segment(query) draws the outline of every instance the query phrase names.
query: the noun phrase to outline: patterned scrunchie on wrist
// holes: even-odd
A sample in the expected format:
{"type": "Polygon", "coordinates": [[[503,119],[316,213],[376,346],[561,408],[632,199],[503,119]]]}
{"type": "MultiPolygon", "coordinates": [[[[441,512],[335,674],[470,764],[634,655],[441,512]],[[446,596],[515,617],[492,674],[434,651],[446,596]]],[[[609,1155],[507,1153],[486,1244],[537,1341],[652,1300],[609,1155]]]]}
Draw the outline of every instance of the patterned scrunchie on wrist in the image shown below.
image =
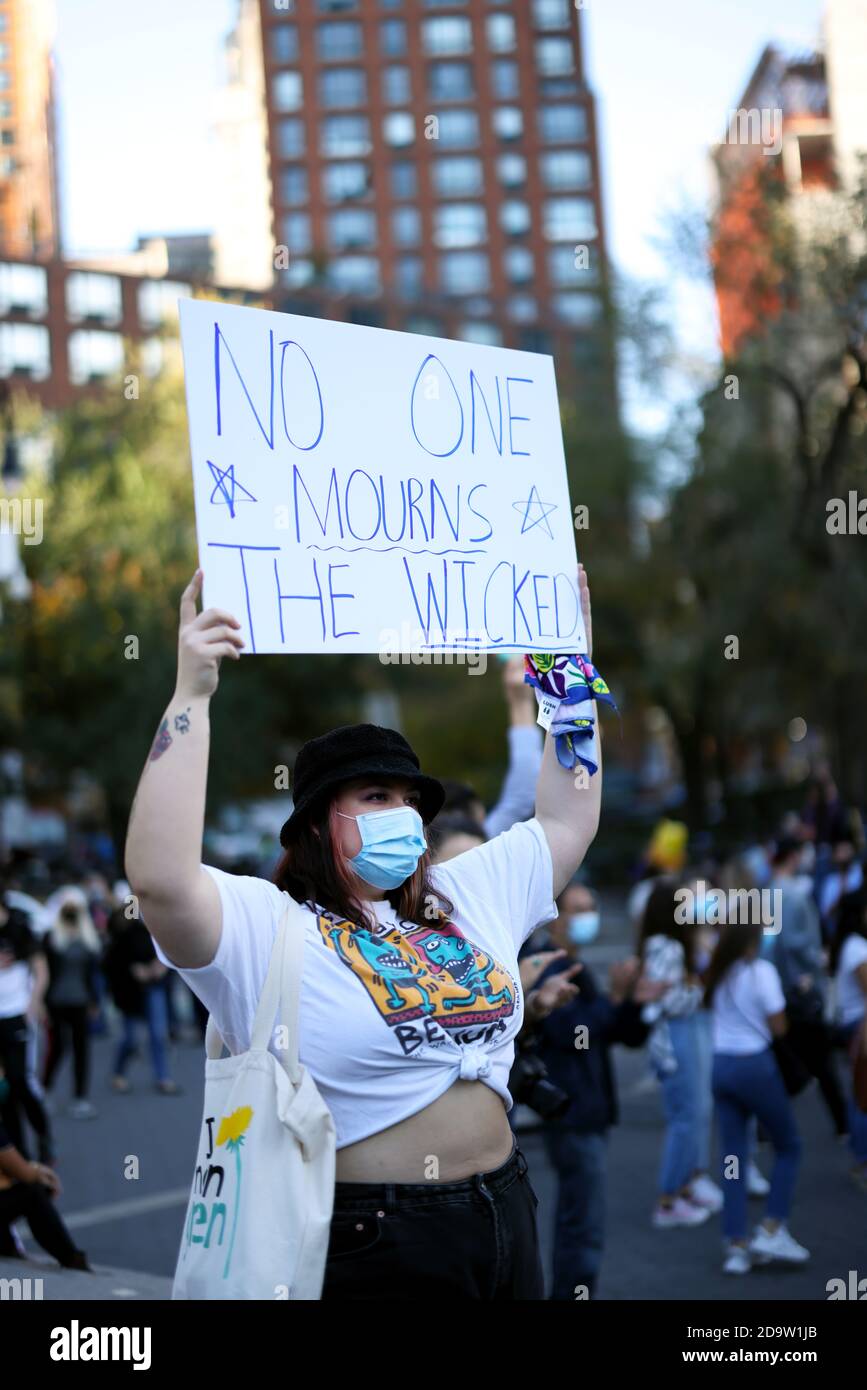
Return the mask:
{"type": "Polygon", "coordinates": [[[592,755],[595,750],[595,719],[589,711],[579,709],[585,702],[600,701],[617,709],[607,684],[587,656],[580,655],[524,654],[524,681],[533,687],[539,706],[547,705],[551,713],[549,732],[554,740],[557,757],[561,765],[570,770],[579,762],[593,776],[599,768],[592,755]]]}

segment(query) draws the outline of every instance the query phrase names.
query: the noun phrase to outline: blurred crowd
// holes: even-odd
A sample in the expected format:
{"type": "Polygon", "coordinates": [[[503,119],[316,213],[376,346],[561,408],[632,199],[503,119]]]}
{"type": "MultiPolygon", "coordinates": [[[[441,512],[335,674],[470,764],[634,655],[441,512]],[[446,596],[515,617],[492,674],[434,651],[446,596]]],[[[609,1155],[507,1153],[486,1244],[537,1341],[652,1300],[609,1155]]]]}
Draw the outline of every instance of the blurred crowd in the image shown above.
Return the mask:
{"type": "MultiPolygon", "coordinates": [[[[652,1225],[659,1230],[720,1219],[725,1272],[743,1275],[760,1262],[804,1263],[810,1254],[789,1229],[802,1157],[797,1097],[814,1081],[827,1108],[829,1139],[849,1148],[852,1183],[867,1197],[867,904],[864,827],[859,811],[845,807],[828,773],[816,777],[800,813],[788,814],[766,839],[722,858],[706,836],[691,842],[686,824],[665,818],[654,831],[632,879],[617,894],[598,894],[585,867],[557,898],[557,917],[529,937],[519,959],[526,1011],[509,1085],[516,1104],[509,1119],[538,1126],[557,1179],[552,1299],[595,1296],[606,1242],[607,1136],[619,1117],[614,1046],[643,1049],[659,1095],[661,1150],[652,1225]],[[625,935],[630,943],[604,976],[585,953],[625,935]],[[761,1171],[762,1144],[773,1154],[767,1175],[761,1171]],[[764,1204],[750,1232],[750,1202],[764,1204]]],[[[93,1041],[105,1037],[110,1063],[100,1088],[123,1094],[143,1078],[162,1096],[181,1094],[169,1071],[173,1041],[203,1041],[208,1015],[180,978],[160,963],[127,882],[114,878],[105,846],[96,863],[47,865],[32,856],[11,857],[0,870],[0,1256],[24,1254],[16,1219],[25,1218],[36,1241],[65,1267],[89,1269],[54,1205],[61,1188],[52,1120],[69,1085],[68,1117],[93,1120],[93,1041]]],[[[520,662],[508,662],[501,673],[509,718],[504,776],[499,799],[489,810],[472,786],[453,781],[429,837],[434,862],[452,859],[532,814],[543,738],[520,662]]],[[[223,867],[270,876],[269,864],[243,862],[223,867]]]]}

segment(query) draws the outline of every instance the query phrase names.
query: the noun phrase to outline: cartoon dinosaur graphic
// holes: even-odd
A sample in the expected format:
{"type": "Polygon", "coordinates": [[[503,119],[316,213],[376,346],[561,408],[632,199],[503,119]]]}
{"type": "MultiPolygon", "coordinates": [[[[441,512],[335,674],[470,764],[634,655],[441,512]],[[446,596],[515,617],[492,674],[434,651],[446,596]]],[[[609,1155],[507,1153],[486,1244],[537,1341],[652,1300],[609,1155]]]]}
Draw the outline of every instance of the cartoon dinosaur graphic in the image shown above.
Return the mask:
{"type": "Polygon", "coordinates": [[[444,1009],[461,1008],[482,998],[492,1005],[505,1001],[512,1003],[512,992],[506,987],[497,992],[493,991],[488,977],[496,967],[496,962],[490,957],[483,957],[484,963],[480,963],[470,943],[460,935],[431,931],[420,935],[413,933],[413,944],[424,951],[425,955],[441,970],[446,971],[456,985],[465,991],[459,997],[446,997],[442,1002],[444,1009]]]}
{"type": "MultiPolygon", "coordinates": [[[[401,986],[406,990],[416,990],[422,999],[422,1012],[432,1014],[435,1010],[430,990],[420,983],[426,972],[421,964],[417,964],[403,955],[393,945],[378,941],[365,929],[357,928],[350,937],[351,946],[356,950],[374,973],[374,983],[383,985],[388,992],[387,1005],[391,1010],[405,1007],[406,1000],[397,986],[401,986]]],[[[355,964],[343,944],[344,930],[335,926],[330,929],[328,934],[340,958],[352,969],[355,964]]]]}

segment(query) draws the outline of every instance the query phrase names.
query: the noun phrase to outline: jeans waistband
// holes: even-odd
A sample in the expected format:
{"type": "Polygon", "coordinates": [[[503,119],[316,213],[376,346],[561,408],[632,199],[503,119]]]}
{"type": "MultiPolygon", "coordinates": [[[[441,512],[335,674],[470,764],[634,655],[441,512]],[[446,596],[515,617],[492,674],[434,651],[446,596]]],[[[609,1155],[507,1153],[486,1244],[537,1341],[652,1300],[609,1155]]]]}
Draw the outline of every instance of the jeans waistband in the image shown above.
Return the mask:
{"type": "Polygon", "coordinates": [[[504,1190],[527,1171],[527,1163],[513,1133],[511,1155],[498,1167],[460,1180],[439,1182],[406,1183],[402,1182],[388,1183],[335,1182],[334,1210],[362,1205],[369,1205],[393,1209],[403,1204],[412,1205],[422,1201],[452,1200],[473,1197],[483,1186],[494,1195],[504,1190]]]}

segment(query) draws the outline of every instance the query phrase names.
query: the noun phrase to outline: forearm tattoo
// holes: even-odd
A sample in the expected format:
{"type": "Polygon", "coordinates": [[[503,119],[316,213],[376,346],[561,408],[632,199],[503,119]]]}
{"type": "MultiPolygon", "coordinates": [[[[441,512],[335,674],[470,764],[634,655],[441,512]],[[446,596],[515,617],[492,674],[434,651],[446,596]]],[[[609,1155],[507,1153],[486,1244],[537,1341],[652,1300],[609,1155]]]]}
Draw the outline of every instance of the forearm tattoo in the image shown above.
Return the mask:
{"type": "MultiPolygon", "coordinates": [[[[149,761],[155,761],[165,753],[172,744],[173,739],[169,731],[168,716],[162,722],[153,741],[149,756],[149,761]]],[[[189,708],[174,717],[174,726],[176,733],[185,734],[189,732],[191,726],[190,721],[190,713],[189,708]]]]}

